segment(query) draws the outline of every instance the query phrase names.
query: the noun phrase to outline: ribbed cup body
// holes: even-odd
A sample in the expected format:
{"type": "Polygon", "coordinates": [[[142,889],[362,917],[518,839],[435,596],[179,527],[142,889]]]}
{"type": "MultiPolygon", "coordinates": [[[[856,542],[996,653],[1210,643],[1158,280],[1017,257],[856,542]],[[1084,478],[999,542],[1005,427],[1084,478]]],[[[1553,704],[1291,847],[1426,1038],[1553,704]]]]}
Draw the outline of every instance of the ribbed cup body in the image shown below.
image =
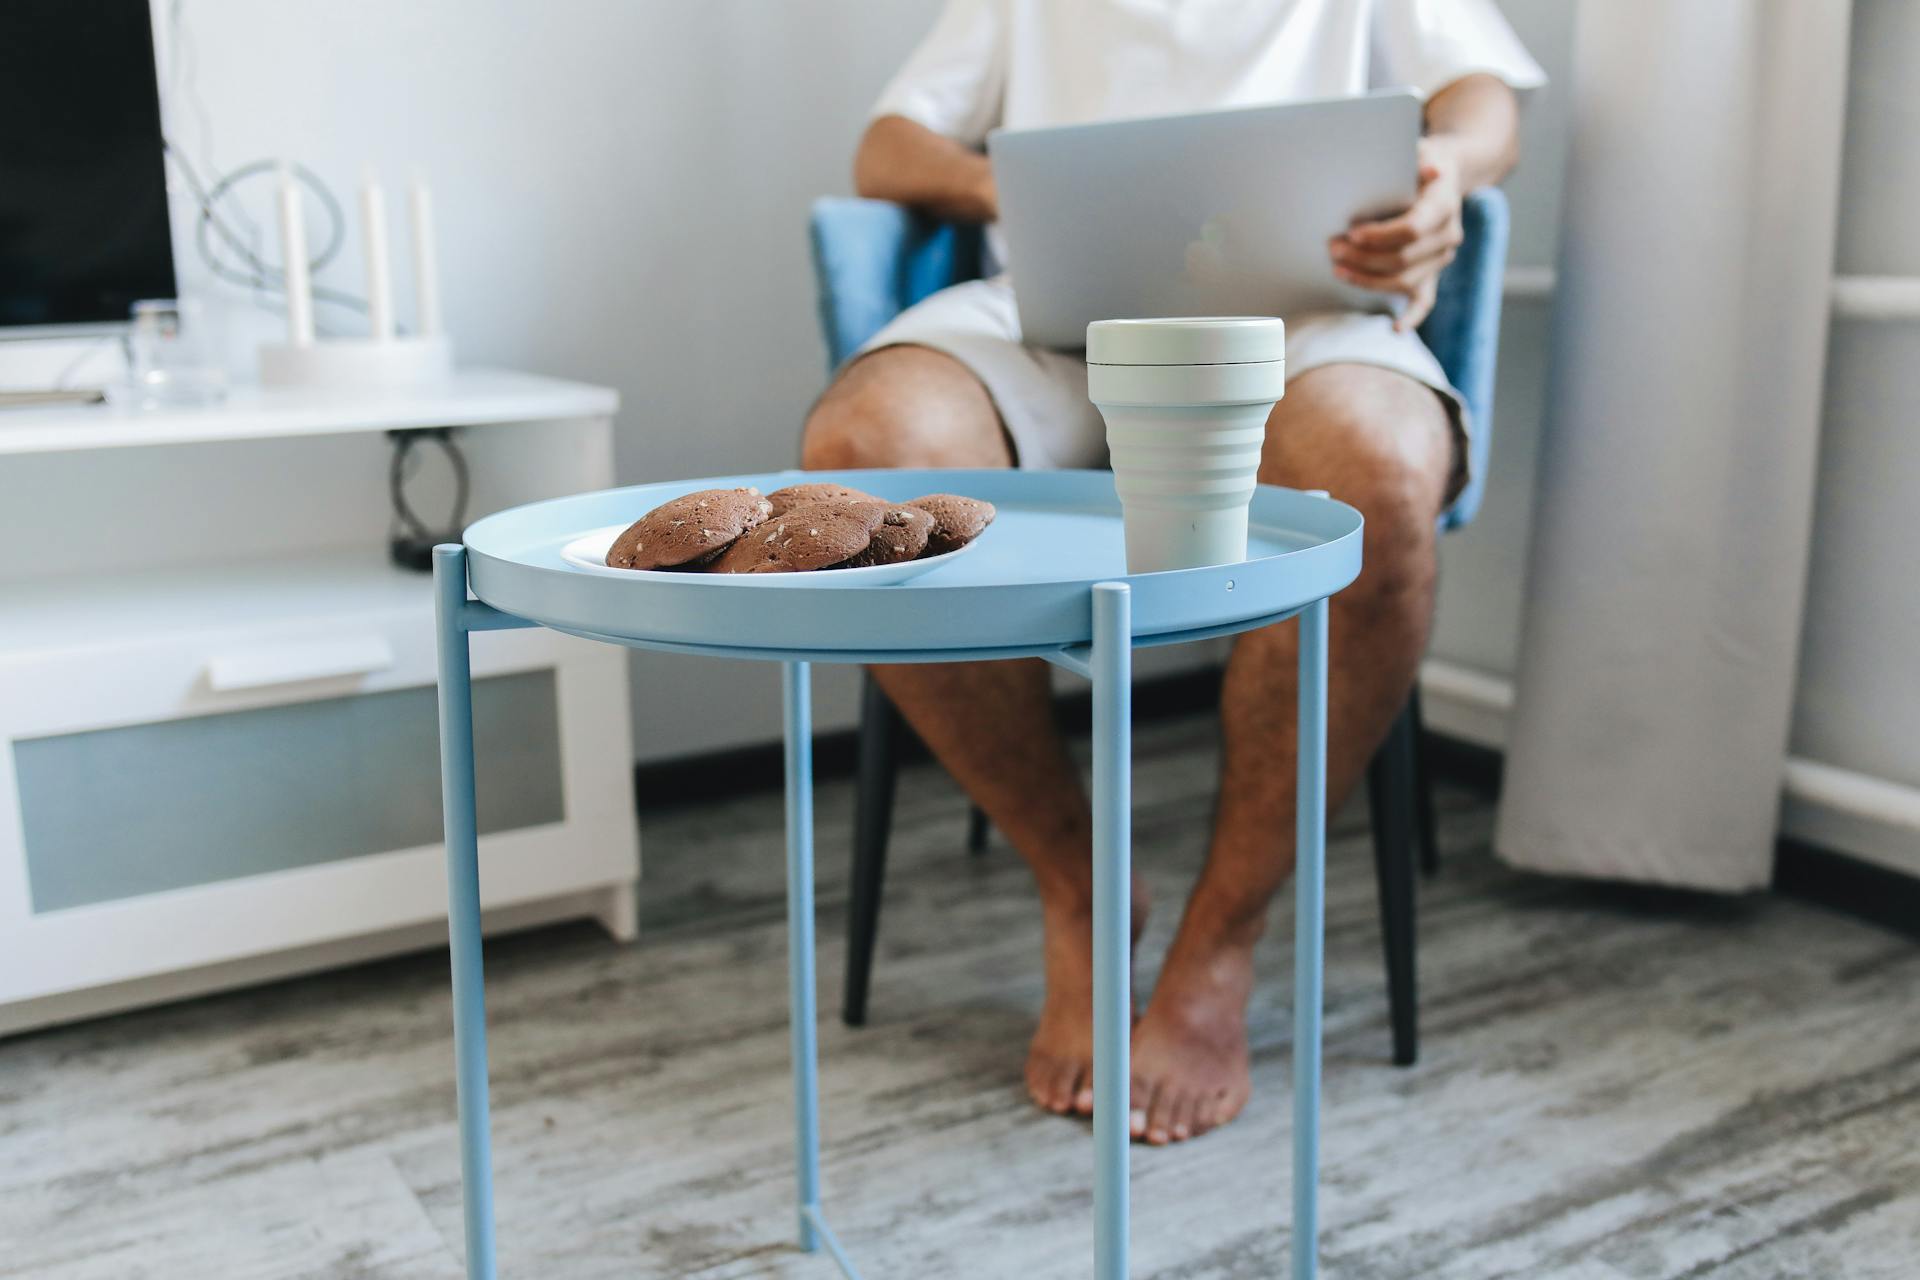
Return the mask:
{"type": "Polygon", "coordinates": [[[1247,556],[1247,510],[1256,484],[1268,416],[1284,390],[1284,361],[1214,365],[1089,365],[1089,396],[1104,417],[1117,494],[1122,502],[1128,572],[1144,573],[1240,562],[1247,556]]]}

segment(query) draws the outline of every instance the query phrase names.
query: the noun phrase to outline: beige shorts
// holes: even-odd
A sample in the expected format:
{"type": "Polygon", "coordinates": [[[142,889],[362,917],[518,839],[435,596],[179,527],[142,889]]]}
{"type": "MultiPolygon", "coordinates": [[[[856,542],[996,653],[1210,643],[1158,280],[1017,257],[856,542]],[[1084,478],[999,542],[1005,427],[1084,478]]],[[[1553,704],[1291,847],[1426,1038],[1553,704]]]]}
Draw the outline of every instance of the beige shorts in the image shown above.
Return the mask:
{"type": "MultiPolygon", "coordinates": [[[[1088,399],[1086,367],[1081,354],[1024,346],[1011,283],[1004,274],[948,287],[905,310],[864,345],[859,354],[892,345],[917,344],[947,353],[968,367],[987,388],[1013,441],[1019,467],[1038,469],[1106,467],[1108,461],[1103,420],[1088,399]]],[[[1289,379],[1326,364],[1357,363],[1392,369],[1434,389],[1447,407],[1455,438],[1455,473],[1450,491],[1457,493],[1466,480],[1466,434],[1470,429],[1466,405],[1417,334],[1396,332],[1388,316],[1353,312],[1325,312],[1286,318],[1286,360],[1289,379]]]]}

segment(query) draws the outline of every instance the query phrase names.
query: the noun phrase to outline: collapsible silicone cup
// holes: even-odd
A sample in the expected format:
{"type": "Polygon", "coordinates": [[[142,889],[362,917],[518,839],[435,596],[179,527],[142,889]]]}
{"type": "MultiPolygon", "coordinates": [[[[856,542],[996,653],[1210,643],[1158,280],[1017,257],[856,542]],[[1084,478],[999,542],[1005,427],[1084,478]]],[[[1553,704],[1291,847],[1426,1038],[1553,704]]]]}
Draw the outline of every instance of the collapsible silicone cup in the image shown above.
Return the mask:
{"type": "Polygon", "coordinates": [[[1089,324],[1087,347],[1089,397],[1105,419],[1113,476],[1122,507],[1128,573],[1145,573],[1241,562],[1246,558],[1249,503],[1257,481],[1267,417],[1284,392],[1284,323],[1271,316],[1103,320],[1089,324]]]}

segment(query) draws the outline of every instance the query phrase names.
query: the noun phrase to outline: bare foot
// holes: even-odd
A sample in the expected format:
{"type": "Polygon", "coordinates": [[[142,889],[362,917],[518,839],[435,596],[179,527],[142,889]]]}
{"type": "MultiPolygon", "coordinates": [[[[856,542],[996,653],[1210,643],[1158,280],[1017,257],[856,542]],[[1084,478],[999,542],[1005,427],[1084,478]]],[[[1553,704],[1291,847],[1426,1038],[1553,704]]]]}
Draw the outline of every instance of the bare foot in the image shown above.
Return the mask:
{"type": "MultiPolygon", "coordinates": [[[[1046,997],[1030,1047],[1024,1075],[1030,1096],[1040,1108],[1059,1114],[1092,1114],[1092,923],[1089,905],[1083,903],[1056,906],[1043,900],[1046,997]]],[[[1131,897],[1131,939],[1136,945],[1145,927],[1150,905],[1145,885],[1136,876],[1131,897]]]]}
{"type": "Polygon", "coordinates": [[[1194,1138],[1235,1118],[1247,1102],[1251,1089],[1245,1012],[1253,981],[1252,940],[1226,941],[1216,936],[1192,943],[1184,926],[1169,954],[1145,1013],[1135,1026],[1131,1044],[1131,1093],[1129,1126],[1133,1138],[1157,1145],[1194,1138]]]}

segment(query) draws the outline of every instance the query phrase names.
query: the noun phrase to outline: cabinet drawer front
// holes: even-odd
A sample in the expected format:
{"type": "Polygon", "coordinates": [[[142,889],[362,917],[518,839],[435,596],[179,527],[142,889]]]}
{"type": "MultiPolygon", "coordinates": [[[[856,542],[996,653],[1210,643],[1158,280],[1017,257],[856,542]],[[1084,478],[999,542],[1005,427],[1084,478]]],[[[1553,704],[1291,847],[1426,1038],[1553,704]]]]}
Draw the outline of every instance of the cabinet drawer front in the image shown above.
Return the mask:
{"type": "Polygon", "coordinates": [[[252,645],[214,654],[205,666],[208,689],[215,693],[298,684],[312,680],[363,676],[392,669],[396,661],[393,647],[385,637],[375,632],[312,640],[286,641],[272,645],[252,645]]]}
{"type": "MultiPolygon", "coordinates": [[[[435,689],[428,685],[16,740],[11,747],[33,914],[435,843],[441,838],[435,689]]],[[[486,834],[564,821],[557,673],[550,667],[481,677],[474,683],[480,831],[486,834]]]]}

